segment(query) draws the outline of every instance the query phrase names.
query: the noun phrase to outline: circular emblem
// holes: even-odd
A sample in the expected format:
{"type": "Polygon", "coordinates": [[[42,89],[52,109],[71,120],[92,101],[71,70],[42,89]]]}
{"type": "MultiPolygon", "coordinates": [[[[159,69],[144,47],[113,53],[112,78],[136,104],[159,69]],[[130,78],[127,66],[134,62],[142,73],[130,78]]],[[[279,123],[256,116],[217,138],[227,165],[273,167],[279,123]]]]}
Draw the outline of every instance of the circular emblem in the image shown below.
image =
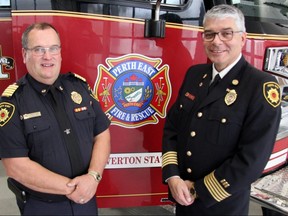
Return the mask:
{"type": "Polygon", "coordinates": [[[119,109],[128,113],[136,113],[146,109],[146,107],[150,104],[152,97],[154,93],[153,85],[149,77],[144,74],[140,72],[135,71],[131,71],[120,75],[114,84],[113,88],[114,90],[112,96],[116,105],[119,109]]]}
{"type": "Polygon", "coordinates": [[[0,112],[0,122],[5,122],[8,118],[9,113],[7,109],[3,108],[5,109],[1,109],[0,112]]]}

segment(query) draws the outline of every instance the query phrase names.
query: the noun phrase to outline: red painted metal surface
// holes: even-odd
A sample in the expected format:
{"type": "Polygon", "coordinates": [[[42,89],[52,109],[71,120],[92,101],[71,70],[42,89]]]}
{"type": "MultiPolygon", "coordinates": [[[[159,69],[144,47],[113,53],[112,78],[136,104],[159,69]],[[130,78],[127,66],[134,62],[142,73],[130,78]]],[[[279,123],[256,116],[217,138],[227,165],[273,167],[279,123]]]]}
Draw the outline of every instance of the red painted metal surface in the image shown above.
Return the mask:
{"type": "Polygon", "coordinates": [[[15,81],[15,65],[13,49],[12,36],[11,19],[6,19],[8,20],[0,20],[0,26],[1,30],[0,39],[0,67],[1,65],[0,72],[0,90],[2,93],[4,89],[10,84],[15,81]]]}

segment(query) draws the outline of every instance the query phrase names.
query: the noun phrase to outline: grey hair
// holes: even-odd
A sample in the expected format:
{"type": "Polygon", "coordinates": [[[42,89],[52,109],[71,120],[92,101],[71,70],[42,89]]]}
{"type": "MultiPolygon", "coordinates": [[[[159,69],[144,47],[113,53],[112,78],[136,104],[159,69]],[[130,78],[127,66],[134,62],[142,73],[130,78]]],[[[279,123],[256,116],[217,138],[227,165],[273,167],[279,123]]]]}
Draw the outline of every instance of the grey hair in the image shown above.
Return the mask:
{"type": "Polygon", "coordinates": [[[236,23],[236,25],[239,29],[238,30],[245,32],[246,32],[245,21],[244,15],[243,15],[242,11],[234,6],[223,4],[219,5],[217,5],[212,8],[209,10],[207,12],[204,17],[203,22],[203,23],[205,27],[205,22],[207,19],[211,19],[215,18],[219,19],[228,18],[228,17],[234,19],[236,23]]]}
{"type": "Polygon", "coordinates": [[[54,30],[57,34],[59,38],[59,42],[60,40],[59,33],[54,26],[48,23],[44,22],[40,23],[35,23],[27,27],[25,31],[23,32],[22,37],[22,41],[21,39],[22,45],[22,47],[26,49],[27,47],[28,49],[28,41],[29,33],[34,29],[41,30],[50,29],[50,28],[54,30]]]}

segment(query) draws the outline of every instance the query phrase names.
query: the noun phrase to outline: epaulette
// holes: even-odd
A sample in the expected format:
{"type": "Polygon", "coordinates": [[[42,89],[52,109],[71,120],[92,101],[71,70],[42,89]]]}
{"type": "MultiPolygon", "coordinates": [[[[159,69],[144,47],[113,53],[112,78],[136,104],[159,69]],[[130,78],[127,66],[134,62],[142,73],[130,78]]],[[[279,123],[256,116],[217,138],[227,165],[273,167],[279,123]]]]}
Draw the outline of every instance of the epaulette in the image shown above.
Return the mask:
{"type": "Polygon", "coordinates": [[[15,92],[18,88],[20,86],[16,83],[12,83],[14,84],[9,85],[4,91],[2,94],[3,97],[11,97],[15,92]]]}
{"type": "Polygon", "coordinates": [[[73,73],[72,73],[75,77],[85,82],[87,82],[85,78],[77,74],[73,73]]]}

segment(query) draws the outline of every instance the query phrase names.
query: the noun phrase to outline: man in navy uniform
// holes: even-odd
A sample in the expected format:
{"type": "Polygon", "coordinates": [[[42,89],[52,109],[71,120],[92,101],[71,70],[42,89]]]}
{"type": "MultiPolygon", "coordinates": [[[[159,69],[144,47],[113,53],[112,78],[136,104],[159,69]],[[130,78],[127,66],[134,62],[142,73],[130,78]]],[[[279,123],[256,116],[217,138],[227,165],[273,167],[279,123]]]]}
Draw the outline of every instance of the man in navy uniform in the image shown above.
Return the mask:
{"type": "Polygon", "coordinates": [[[0,144],[2,161],[8,177],[8,186],[15,194],[20,211],[22,215],[98,215],[95,194],[110,153],[110,137],[109,128],[110,122],[101,108],[99,103],[94,97],[92,92],[84,78],[72,73],[60,74],[61,62],[61,45],[58,32],[53,26],[47,23],[37,23],[28,27],[22,35],[22,54],[28,73],[15,83],[11,85],[3,92],[0,103],[1,118],[0,123],[0,144]]]}
{"type": "Polygon", "coordinates": [[[250,184],[260,176],[271,154],[278,129],[281,115],[280,100],[280,87],[274,77],[251,66],[243,57],[242,50],[246,40],[246,32],[243,13],[235,7],[227,5],[217,5],[207,12],[204,18],[204,31],[202,36],[205,50],[208,57],[212,63],[192,66],[188,70],[179,92],[177,100],[169,110],[164,128],[162,165],[163,183],[169,185],[170,198],[176,202],[176,215],[248,215],[250,194],[250,184]]]}

